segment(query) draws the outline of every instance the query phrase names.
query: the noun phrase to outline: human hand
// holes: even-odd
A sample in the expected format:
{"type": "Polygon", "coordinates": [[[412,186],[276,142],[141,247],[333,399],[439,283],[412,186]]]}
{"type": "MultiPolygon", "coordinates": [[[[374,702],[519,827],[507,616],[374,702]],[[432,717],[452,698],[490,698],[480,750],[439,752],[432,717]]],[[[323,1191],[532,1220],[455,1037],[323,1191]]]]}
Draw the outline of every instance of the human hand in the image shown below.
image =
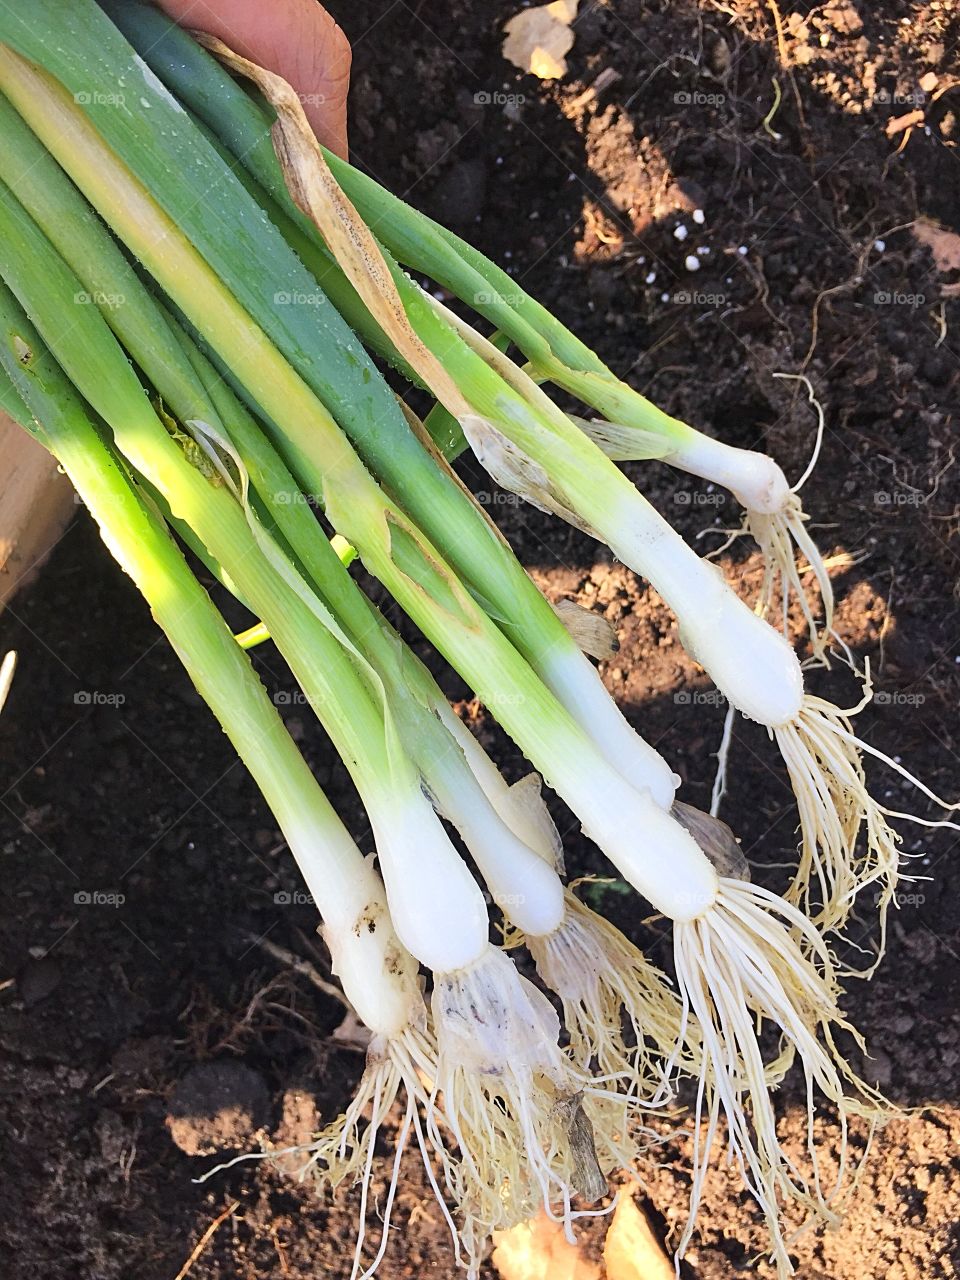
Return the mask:
{"type": "Polygon", "coordinates": [[[350,45],[336,21],[314,0],[195,0],[157,0],[161,8],[180,25],[216,36],[240,55],[284,77],[300,96],[305,112],[320,143],[346,159],[347,155],[346,103],[351,63],[350,45]]]}

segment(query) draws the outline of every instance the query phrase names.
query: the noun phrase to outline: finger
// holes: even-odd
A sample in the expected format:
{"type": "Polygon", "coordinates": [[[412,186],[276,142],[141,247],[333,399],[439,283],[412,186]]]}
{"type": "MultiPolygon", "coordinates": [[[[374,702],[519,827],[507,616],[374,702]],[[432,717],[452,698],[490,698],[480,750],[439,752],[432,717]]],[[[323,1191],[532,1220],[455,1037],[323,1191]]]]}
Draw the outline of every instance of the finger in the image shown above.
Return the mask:
{"type": "Polygon", "coordinates": [[[215,35],[237,53],[286,78],[300,96],[306,114],[320,142],[338,154],[347,157],[346,105],[352,53],[344,33],[332,17],[314,0],[276,0],[266,5],[263,0],[158,0],[161,8],[180,25],[215,35]]]}

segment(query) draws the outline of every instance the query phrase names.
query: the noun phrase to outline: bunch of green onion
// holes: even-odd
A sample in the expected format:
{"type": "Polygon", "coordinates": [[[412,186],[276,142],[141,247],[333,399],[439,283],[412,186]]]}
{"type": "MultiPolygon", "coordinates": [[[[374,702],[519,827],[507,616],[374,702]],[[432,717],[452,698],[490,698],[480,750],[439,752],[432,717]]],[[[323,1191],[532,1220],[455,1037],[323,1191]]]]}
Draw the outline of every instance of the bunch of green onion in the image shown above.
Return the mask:
{"type": "Polygon", "coordinates": [[[779,1274],[792,1272],[782,1215],[832,1223],[849,1174],[845,1140],[850,1116],[881,1117],[884,1100],[855,1074],[841,1052],[840,970],[831,949],[864,887],[875,884],[882,919],[898,882],[898,837],[865,782],[862,750],[911,775],[857,738],[849,715],[808,691],[797,654],[764,615],[796,594],[823,662],[833,639],[831,587],[796,494],[772,459],[714,441],[670,417],[618,380],[589,349],[481,254],[316,145],[289,85],[136,3],[38,0],[0,13],[0,403],[57,457],[262,791],[317,903],[335,974],[372,1036],[365,1073],[352,1104],[303,1151],[303,1173],[334,1187],[351,1178],[363,1187],[354,1274],[371,1274],[384,1255],[400,1156],[415,1141],[463,1265],[475,1272],[491,1234],[544,1208],[567,1228],[653,1140],[643,1121],[672,1101],[684,1076],[695,1081],[692,1203],[677,1255],[690,1243],[709,1162],[723,1142],[763,1212],[779,1274]],[[497,482],[592,534],[654,585],[677,615],[684,644],[739,712],[765,725],[782,752],[797,796],[800,838],[796,871],[783,896],[756,884],[728,826],[677,799],[678,775],[623,719],[586,654],[608,654],[612,640],[597,619],[546,601],[449,465],[468,446],[497,482]],[[238,642],[195,577],[181,543],[245,604],[281,653],[355,781],[373,830],[375,857],[363,855],[319,788],[238,642]],[[733,491],[766,558],[767,577],[755,611],[647,504],[614,460],[661,458],[733,491]],[[563,884],[562,848],[540,791],[541,779],[563,799],[619,873],[672,927],[672,979],[563,884]],[[347,568],[354,553],[474,691],[537,770],[512,786],[450,708],[431,674],[376,609],[347,568]],[[377,1134],[398,1097],[403,1111],[380,1244],[370,1257],[363,1230],[377,1134]],[[806,1168],[781,1149],[771,1094],[793,1064],[804,1073],[809,1110],[806,1168]],[[814,1127],[818,1096],[837,1115],[841,1158],[831,1181],[821,1167],[814,1127]],[[488,900],[503,916],[509,943],[526,942],[542,986],[522,977],[508,950],[491,942],[488,900]],[[438,402],[422,423],[389,388],[383,360],[438,402]],[[487,336],[418,286],[404,268],[429,277],[497,331],[487,336]],[[798,549],[820,589],[820,617],[802,588],[798,549]],[[594,421],[562,412],[549,388],[577,397],[594,421]]]}

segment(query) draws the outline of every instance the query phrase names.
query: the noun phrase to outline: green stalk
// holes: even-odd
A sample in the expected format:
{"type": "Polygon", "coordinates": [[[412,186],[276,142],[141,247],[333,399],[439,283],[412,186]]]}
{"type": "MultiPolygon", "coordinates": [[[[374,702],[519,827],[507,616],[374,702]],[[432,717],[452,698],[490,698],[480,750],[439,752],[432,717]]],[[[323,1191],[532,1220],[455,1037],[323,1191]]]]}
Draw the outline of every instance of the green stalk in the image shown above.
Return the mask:
{"type": "MultiPolygon", "coordinates": [[[[234,251],[225,272],[220,264],[231,247],[230,234],[212,236],[206,224],[206,190],[215,189],[224,210],[236,194],[237,178],[221,163],[220,177],[197,180],[195,201],[186,207],[167,191],[166,171],[201,176],[214,151],[196,128],[191,145],[198,155],[183,161],[179,135],[174,147],[165,130],[188,136],[183,117],[163,117],[164,133],[154,137],[148,120],[114,119],[123,112],[94,111],[91,105],[88,114],[161,205],[173,211],[181,226],[306,382],[319,395],[388,492],[447,557],[497,623],[586,732],[593,735],[610,763],[637,780],[654,770],[664,795],[669,771],[626,722],[557,616],[470,497],[434,463],[399,416],[396,403],[385,404],[378,391],[385,386],[375,373],[361,396],[340,360],[334,374],[344,380],[345,393],[331,392],[325,375],[340,350],[318,331],[320,314],[328,321],[325,296],[295,258],[302,275],[270,274],[275,297],[309,297],[316,305],[263,308],[263,297],[255,298],[248,256],[234,251]],[[127,133],[139,127],[152,154],[146,161],[128,141],[127,133]],[[358,418],[358,409],[377,391],[372,420],[358,418]]],[[[286,228],[299,228],[298,244],[316,244],[314,229],[290,200],[270,140],[269,123],[264,114],[207,53],[157,11],[135,4],[109,5],[118,22],[146,60],[189,103],[287,217],[286,228]]],[[[503,383],[489,375],[445,324],[428,311],[412,284],[396,269],[393,280],[411,296],[417,322],[424,326],[438,355],[453,351],[485,386],[484,408],[491,410],[503,383]]],[[[49,66],[68,87],[90,79],[89,71],[68,52],[46,53],[42,39],[21,33],[0,14],[0,37],[20,40],[28,55],[49,66]]],[[[312,489],[311,469],[302,447],[290,438],[283,451],[302,488],[312,489]]],[[[371,336],[364,307],[347,310],[352,288],[348,283],[336,296],[353,323],[371,336]]],[[[131,61],[110,48],[117,70],[98,79],[98,88],[108,94],[131,61]]],[[[270,252],[255,256],[271,274],[277,271],[275,246],[265,227],[270,252]]],[[[340,268],[332,268],[324,278],[331,289],[340,268]]],[[[243,201],[237,203],[239,221],[248,217],[243,201]]],[[[54,0],[43,0],[42,10],[60,8],[54,0]]],[[[292,436],[286,414],[277,421],[292,436]]],[[[99,42],[110,47],[109,32],[99,42]]]]}
{"type": "MultiPolygon", "coordinates": [[[[384,686],[399,734],[443,814],[456,826],[481,866],[496,845],[520,859],[525,853],[515,845],[509,826],[498,814],[497,804],[509,794],[506,782],[490,799],[440,716],[447,707],[445,696],[424,664],[372,604],[349,573],[336,547],[328,540],[291,475],[249,413],[179,327],[175,329],[197,373],[207,389],[244,465],[251,471],[254,460],[258,474],[269,477],[270,487],[260,492],[288,546],[340,624],[375,669],[384,686]]],[[[345,557],[353,550],[339,539],[345,557]]]]}
{"type": "Polygon", "coordinates": [[[298,858],[326,921],[338,928],[354,921],[363,907],[368,887],[361,854],[311,773],[252,666],[153,510],[137,493],[125,471],[90,421],[88,410],[7,287],[0,284],[0,402],[59,460],[97,524],[110,550],[147,600],[153,615],[253,777],[298,858]]]}
{"type": "MultiPolygon", "coordinates": [[[[700,891],[675,903],[672,888],[647,859],[638,868],[636,834],[642,822],[658,829],[672,856],[687,862],[704,892],[711,892],[702,854],[646,794],[629,785],[602,757],[591,738],[578,726],[466,592],[436,550],[427,543],[400,510],[387,501],[321,403],[184,236],[94,134],[71,99],[42,74],[8,54],[0,56],[0,86],[118,234],[240,378],[265,415],[286,425],[299,459],[313,464],[308,489],[320,495],[332,524],[356,546],[364,562],[464,676],[551,785],[561,793],[604,849],[661,903],[682,914],[696,909],[700,891]]],[[[216,556],[232,573],[293,665],[297,646],[283,645],[278,625],[288,625],[282,614],[272,620],[240,578],[242,563],[219,551],[198,520],[190,519],[216,556]]],[[[668,770],[662,787],[672,798],[673,780],[668,770]]]]}
{"type": "Polygon", "coordinates": [[[74,302],[83,287],[8,190],[0,187],[0,271],[71,380],[112,429],[118,445],[130,460],[161,491],[174,513],[189,523],[269,628],[354,776],[368,805],[395,775],[401,790],[417,781],[388,750],[382,717],[348,654],[299,595],[278,577],[264,557],[238,503],[216,478],[192,465],[157,417],[134,373],[97,308],[74,302]]]}
{"type": "MultiPolygon", "coordinates": [[[[667,414],[615,377],[600,358],[505,272],[462,239],[399,199],[371,178],[327,150],[323,153],[337,180],[371,230],[403,265],[428,275],[484,317],[516,344],[533,366],[534,375],[556,383],[602,413],[609,420],[660,434],[675,447],[701,434],[667,414]]],[[[268,139],[269,117],[228,75],[216,80],[210,70],[211,57],[159,13],[138,3],[122,4],[109,0],[105,6],[117,24],[159,74],[223,140],[275,199],[284,205],[285,187],[268,139]]]]}
{"type": "MultiPolygon", "coordinates": [[[[458,816],[468,793],[473,792],[474,812],[483,810],[482,794],[458,746],[424,701],[409,689],[403,669],[416,673],[436,703],[443,695],[412,653],[404,655],[402,644],[355,584],[328,541],[290,473],[249,414],[179,326],[152,297],[79,191],[5,99],[0,98],[0,129],[5,139],[0,174],[77,276],[91,305],[97,305],[112,329],[180,422],[203,421],[232,443],[247,472],[271,528],[281,532],[292,555],[384,682],[401,735],[445,813],[467,834],[458,816]]],[[[173,519],[178,531],[224,585],[240,594],[228,572],[212,558],[189,524],[173,519]]],[[[486,827],[497,820],[488,805],[486,827]]]]}

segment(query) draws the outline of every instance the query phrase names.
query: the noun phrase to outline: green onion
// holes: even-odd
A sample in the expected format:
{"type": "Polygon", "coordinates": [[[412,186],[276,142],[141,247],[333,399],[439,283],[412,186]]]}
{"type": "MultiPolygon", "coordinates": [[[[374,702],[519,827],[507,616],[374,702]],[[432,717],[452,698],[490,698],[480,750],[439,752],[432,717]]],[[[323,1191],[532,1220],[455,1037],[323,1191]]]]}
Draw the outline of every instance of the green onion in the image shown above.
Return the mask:
{"type": "MultiPolygon", "coordinates": [[[[112,553],[141,591],[201,695],[213,711],[271,807],[324,920],[323,935],[348,998],[372,1034],[367,1068],[351,1108],[307,1147],[308,1164],[323,1180],[338,1184],[347,1176],[363,1176],[365,1195],[373,1149],[385,1112],[399,1093],[406,1093],[407,1131],[414,1108],[432,1106],[419,1074],[436,1069],[436,1048],[417,981],[417,964],[401,945],[392,928],[382,882],[357,847],[319,787],[250,664],[150,506],[90,422],[87,410],[6,287],[0,284],[0,398],[60,461],[98,525],[112,553]],[[361,1127],[361,1117],[373,1100],[376,1104],[369,1126],[361,1127]]],[[[434,1138],[436,1154],[449,1165],[448,1150],[434,1138]]],[[[384,1245],[389,1228],[389,1212],[384,1219],[384,1245]]],[[[357,1260],[364,1240],[362,1230],[357,1241],[357,1260]]]]}
{"type": "MultiPolygon", "coordinates": [[[[304,585],[297,589],[293,570],[278,556],[270,556],[230,490],[228,466],[208,468],[165,430],[98,310],[74,302],[81,285],[8,192],[0,188],[0,272],[31,315],[53,355],[111,429],[124,455],[162,492],[171,509],[190,524],[262,618],[355,778],[373,827],[393,925],[401,942],[434,973],[433,1013],[438,1047],[433,1075],[446,1097],[445,1120],[470,1172],[470,1194],[458,1190],[462,1182],[449,1173],[449,1189],[459,1200],[464,1244],[473,1252],[491,1231],[532,1212],[540,1199],[568,1202],[572,1154],[567,1139],[558,1144],[556,1104],[585,1093],[595,1108],[591,1118],[602,1152],[606,1133],[613,1144],[617,1110],[603,1109],[609,1092],[576,1073],[557,1045],[559,1025],[549,1000],[518,975],[511,961],[489,945],[484,899],[420,790],[418,773],[395,737],[390,715],[384,723],[353,660],[369,675],[372,669],[304,585]],[[467,1054],[463,1036],[497,1018],[505,1034],[493,1045],[479,1039],[467,1054]],[[512,1152],[513,1168],[504,1165],[506,1151],[512,1152]],[[428,907],[420,889],[429,884],[428,907]],[[493,1128],[481,1116],[498,1118],[493,1128]]],[[[556,878],[551,869],[531,852],[523,882],[530,909],[551,910],[544,886],[556,878]]],[[[564,906],[561,893],[544,932],[557,922],[564,906]]]]}
{"type": "MultiPolygon", "coordinates": [[[[495,296],[487,312],[532,363],[527,371],[414,285],[374,236],[458,291],[504,284],[488,264],[342,166],[335,170],[373,224],[366,227],[332,179],[289,86],[218,48],[231,66],[254,79],[278,110],[279,169],[267,132],[269,116],[179,34],[151,40],[156,17],[134,7],[117,15],[216,136],[209,138],[91,0],[37,0],[29,14],[0,10],[0,123],[10,144],[0,156],[0,273],[37,332],[6,293],[4,366],[43,425],[68,436],[63,452],[122,560],[145,521],[166,540],[157,508],[258,617],[261,631],[234,640],[214,613],[219,640],[256,684],[242,645],[271,635],[354,778],[373,828],[390,918],[387,935],[434,973],[429,1027],[409,1002],[385,1032],[389,1053],[370,1064],[352,1108],[315,1143],[310,1157],[333,1184],[352,1171],[369,1187],[374,1134],[401,1084],[408,1095],[400,1148],[411,1131],[456,1209],[455,1244],[476,1267],[486,1236],[542,1205],[572,1224],[571,1194],[600,1195],[604,1171],[630,1158],[626,1115],[650,1097],[663,1102],[679,1072],[697,1079],[695,1122],[708,1121],[694,1158],[688,1244],[720,1127],[768,1224],[780,1274],[791,1269],[779,1209],[789,1202],[822,1222],[835,1219],[815,1140],[814,1089],[837,1110],[840,1185],[847,1171],[847,1119],[876,1113],[880,1100],[842,1060],[835,1033],[845,1029],[835,962],[821,933],[842,923],[863,883],[895,884],[896,852],[887,812],[867,795],[857,741],[843,713],[805,693],[796,655],[672,532],[589,436],[620,456],[661,456],[708,468],[734,463],[630,392],[529,299],[495,296]],[[433,427],[455,448],[454,422],[500,482],[598,536],[655,584],[677,613],[685,642],[737,707],[776,734],[797,791],[804,839],[791,901],[755,885],[729,829],[674,802],[676,778],[616,712],[589,663],[373,364],[364,342],[436,395],[433,427]],[[630,883],[670,920],[677,998],[638,950],[561,888],[555,839],[533,778],[510,789],[423,669],[354,583],[315,518],[314,505],[479,695],[630,883]],[[457,824],[507,921],[526,935],[541,978],[559,993],[572,1045],[561,1051],[554,1007],[489,940],[484,896],[443,830],[430,799],[457,824]],[[780,1148],[771,1091],[795,1057],[807,1077],[807,1174],[780,1148]],[[611,422],[582,430],[540,388],[550,380],[600,408],[611,422]],[[24,379],[39,358],[83,412],[40,401],[24,379]],[[102,512],[111,474],[120,477],[131,524],[102,512]],[[765,1059],[760,1038],[765,1022],[779,1027],[778,1057],[765,1059]],[[78,394],[113,435],[109,448],[93,433],[78,394]],[[861,862],[853,845],[864,823],[871,841],[861,862]],[[624,1012],[638,1041],[632,1050],[622,1034],[624,1012]],[[131,267],[99,218],[139,264],[131,267]]],[[[767,494],[742,494],[780,522],[790,503],[774,470],[757,463],[767,494]]],[[[354,882],[333,888],[332,918],[357,922],[354,882]]],[[[257,733],[241,698],[228,724],[257,733]]],[[[369,891],[378,880],[349,844],[369,891]]]]}
{"type": "MultiPolygon", "coordinates": [[[[861,889],[879,883],[882,920],[896,889],[899,860],[888,813],[867,791],[860,762],[861,746],[846,717],[822,699],[805,695],[799,663],[786,642],[741,604],[707,563],[703,562],[535,384],[489,344],[423,294],[387,260],[392,279],[412,327],[451,378],[472,412],[471,444],[499,482],[602,538],[623,561],[646,575],[677,613],[685,646],[701,662],[736,709],[767,726],[777,737],[800,806],[802,853],[789,898],[812,908],[812,889],[820,893],[819,924],[824,929],[842,928],[861,889]],[[855,852],[858,833],[865,828],[869,842],[866,859],[855,852]]],[[[293,208],[279,180],[262,113],[228,78],[211,72],[217,92],[196,91],[203,80],[203,56],[182,33],[158,34],[157,19],[133,5],[123,19],[178,90],[190,93],[192,103],[282,206],[293,208]]],[[[363,206],[380,234],[386,221],[417,229],[405,243],[430,244],[449,267],[452,241],[384,192],[376,209],[369,202],[377,186],[330,161],[349,194],[368,198],[363,206]]],[[[371,321],[323,247],[294,208],[300,227],[280,224],[358,330],[370,340],[371,321]]],[[[522,627],[510,633],[554,691],[579,687],[570,653],[543,650],[522,627]]],[[[784,487],[759,455],[745,455],[759,520],[766,507],[780,508],[784,487]]],[[[572,361],[575,356],[593,378],[615,382],[596,359],[545,321],[546,312],[518,294],[526,322],[537,318],[572,361]]],[[[523,348],[544,378],[552,356],[512,329],[499,302],[489,314],[523,348]]],[[[463,544],[458,531],[424,524],[437,543],[469,577],[472,569],[457,557],[463,544]]],[[[697,436],[690,449],[708,449],[716,443],[697,436]]],[[[914,782],[914,778],[881,753],[872,752],[914,782]]],[[[475,271],[477,254],[463,254],[475,271]]],[[[654,442],[648,451],[658,456],[663,450],[654,442]]],[[[639,403],[641,399],[624,387],[624,395],[639,403]]],[[[415,370],[423,377],[435,364],[415,370]]]]}
{"type": "MultiPolygon", "coordinates": [[[[521,285],[472,246],[388,192],[376,182],[325,149],[324,156],[350,200],[386,247],[405,265],[431,277],[499,328],[526,356],[532,376],[557,384],[605,417],[595,424],[577,420],[615,459],[657,458],[731,490],[746,511],[746,529],[761,543],[766,571],[760,602],[765,613],[774,604],[778,585],[785,604],[791,591],[799,601],[819,657],[832,634],[833,590],[823,560],[807,531],[796,485],[790,488],[777,464],[764,454],[732,447],[709,437],[668,415],[613,375],[599,357],[523,289],[521,285]],[[794,542],[814,572],[823,603],[824,621],[819,626],[807,602],[793,554],[794,542]]],[[[217,79],[184,34],[143,5],[108,5],[118,24],[159,74],[222,137],[225,143],[275,198],[285,199],[282,181],[266,132],[269,122],[257,106],[225,78],[217,79]]],[[[450,440],[449,449],[467,444],[450,440]]]]}
{"type": "MultiPolygon", "coordinates": [[[[284,273],[272,275],[275,287],[270,303],[250,285],[244,255],[236,254],[232,274],[240,273],[237,296],[328,408],[384,488],[446,556],[490,614],[574,718],[591,735],[609,762],[635,784],[649,786],[665,806],[670,803],[676,784],[671,770],[626,722],[588,662],[516,560],[458,483],[432,462],[361,349],[339,360],[342,344],[329,341],[326,328],[333,323],[324,291],[294,256],[288,254],[284,273]],[[344,394],[330,389],[328,368],[343,382],[344,394]],[[356,390],[357,359],[361,361],[363,390],[356,390]]],[[[183,83],[193,86],[192,102],[210,123],[222,119],[222,143],[250,167],[255,189],[268,191],[271,212],[290,235],[298,252],[316,242],[311,225],[294,205],[285,188],[270,139],[268,120],[217,64],[185,34],[151,8],[117,5],[115,16],[149,63],[155,63],[179,90],[183,83]]],[[[221,164],[219,174],[198,180],[191,239],[214,266],[221,257],[204,230],[201,205],[206,187],[214,187],[225,201],[236,196],[237,176],[221,164]]],[[[289,438],[282,444],[288,463],[305,489],[316,491],[315,473],[289,438]]],[[[327,254],[325,283],[337,283],[340,304],[348,305],[353,289],[327,254]]],[[[155,180],[156,165],[136,171],[161,205],[165,203],[164,180],[155,180]]],[[[272,273],[279,239],[263,229],[271,251],[260,256],[272,273]]],[[[449,343],[455,335],[440,325],[441,340],[449,343]]],[[[366,334],[379,332],[376,322],[364,322],[366,334]]],[[[356,321],[362,312],[353,305],[349,316],[356,321]]],[[[192,176],[199,167],[194,161],[186,171],[192,176]]],[[[210,144],[197,133],[205,153],[210,144]]],[[[183,163],[171,152],[171,165],[183,163]]],[[[233,243],[228,235],[220,249],[233,243]]]]}
{"type": "MultiPolygon", "coordinates": [[[[272,421],[284,424],[292,453],[311,478],[310,492],[318,494],[328,518],[358,550],[363,561],[457,667],[547,780],[567,801],[608,854],[638,880],[650,898],[676,915],[687,916],[714,894],[714,872],[690,838],[658,808],[647,792],[637,792],[605,763],[586,734],[581,731],[462,587],[440,556],[376,486],[325,409],[184,238],[97,139],[73,103],[44,78],[8,53],[0,57],[0,81],[20,110],[99,210],[228,364],[272,421]],[[677,893],[674,877],[662,877],[640,865],[633,834],[641,820],[654,825],[676,864],[688,867],[688,880],[677,893]]],[[[278,641],[279,634],[259,607],[258,612],[278,641]]],[[[205,536],[215,558],[230,567],[205,536]]],[[[235,573],[244,595],[254,601],[235,573]]]]}

